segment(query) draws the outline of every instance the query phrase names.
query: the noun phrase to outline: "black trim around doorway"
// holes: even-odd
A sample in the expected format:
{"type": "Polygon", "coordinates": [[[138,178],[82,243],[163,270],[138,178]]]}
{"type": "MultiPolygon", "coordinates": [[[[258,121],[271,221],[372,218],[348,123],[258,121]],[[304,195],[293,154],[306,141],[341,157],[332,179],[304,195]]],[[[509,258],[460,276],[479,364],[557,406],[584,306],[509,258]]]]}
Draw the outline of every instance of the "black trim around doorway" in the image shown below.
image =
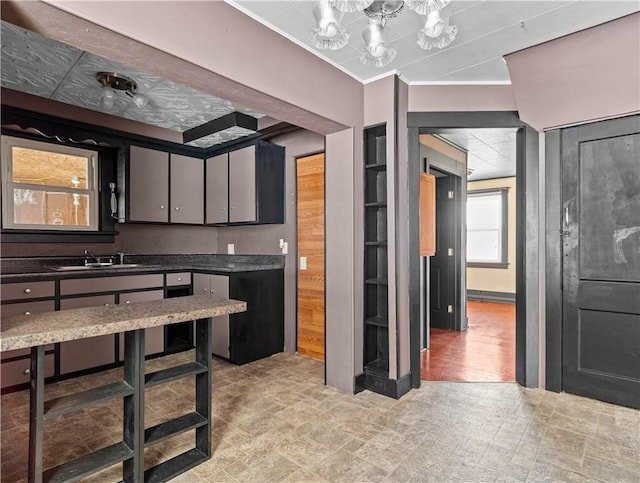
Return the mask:
{"type": "MultiPolygon", "coordinates": [[[[419,172],[421,168],[419,152],[419,134],[445,133],[459,129],[484,128],[517,128],[516,183],[517,187],[516,200],[516,308],[516,378],[518,383],[528,386],[538,386],[538,320],[531,320],[528,325],[527,290],[533,290],[525,284],[528,272],[537,274],[537,266],[530,266],[527,271],[527,259],[534,259],[538,248],[537,239],[527,240],[526,234],[538,229],[532,223],[527,233],[527,212],[537,212],[538,190],[529,190],[529,197],[525,198],[526,189],[538,184],[536,174],[527,179],[527,171],[538,174],[538,133],[518,118],[517,111],[492,111],[488,112],[448,112],[408,113],[408,166],[409,220],[418,219],[419,172]]],[[[419,241],[417,224],[409,223],[409,261],[410,347],[411,377],[412,387],[420,387],[420,274],[419,241]]],[[[537,314],[537,305],[531,312],[537,314]]]]}

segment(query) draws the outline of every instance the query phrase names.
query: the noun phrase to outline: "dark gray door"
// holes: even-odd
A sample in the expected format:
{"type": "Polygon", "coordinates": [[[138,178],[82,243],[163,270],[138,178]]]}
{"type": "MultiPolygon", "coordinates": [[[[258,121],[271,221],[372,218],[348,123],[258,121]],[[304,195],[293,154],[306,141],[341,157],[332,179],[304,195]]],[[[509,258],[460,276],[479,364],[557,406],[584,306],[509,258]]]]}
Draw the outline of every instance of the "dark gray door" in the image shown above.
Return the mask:
{"type": "Polygon", "coordinates": [[[455,193],[455,177],[451,175],[444,175],[433,172],[436,176],[436,254],[429,258],[430,322],[430,327],[454,330],[454,308],[456,307],[455,290],[456,275],[454,254],[456,249],[456,242],[455,238],[457,221],[454,198],[450,198],[448,193],[455,193]]]}
{"type": "Polygon", "coordinates": [[[566,129],[562,133],[563,251],[563,387],[565,391],[633,407],[640,407],[640,115],[566,129]]]}

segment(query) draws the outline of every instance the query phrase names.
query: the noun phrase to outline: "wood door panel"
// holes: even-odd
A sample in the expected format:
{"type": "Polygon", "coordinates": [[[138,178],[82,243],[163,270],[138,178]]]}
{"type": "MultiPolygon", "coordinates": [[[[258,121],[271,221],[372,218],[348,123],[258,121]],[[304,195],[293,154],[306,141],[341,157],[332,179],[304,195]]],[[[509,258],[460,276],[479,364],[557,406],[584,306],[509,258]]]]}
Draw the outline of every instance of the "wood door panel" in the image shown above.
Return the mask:
{"type": "Polygon", "coordinates": [[[299,257],[307,257],[307,270],[298,269],[297,310],[297,349],[299,353],[324,361],[325,299],[324,300],[325,279],[324,266],[325,262],[324,215],[324,153],[303,158],[297,159],[297,236],[299,257]]]}

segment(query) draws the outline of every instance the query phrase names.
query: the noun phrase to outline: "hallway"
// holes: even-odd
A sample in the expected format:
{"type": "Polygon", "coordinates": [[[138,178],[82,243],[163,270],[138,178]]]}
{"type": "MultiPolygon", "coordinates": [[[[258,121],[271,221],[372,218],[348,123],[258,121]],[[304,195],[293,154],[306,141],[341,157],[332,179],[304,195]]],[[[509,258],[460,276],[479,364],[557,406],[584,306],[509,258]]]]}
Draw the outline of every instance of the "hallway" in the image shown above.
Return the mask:
{"type": "Polygon", "coordinates": [[[421,380],[428,381],[489,382],[515,382],[515,304],[474,301],[467,301],[469,328],[462,332],[434,328],[430,330],[431,340],[431,348],[421,352],[421,380]]]}

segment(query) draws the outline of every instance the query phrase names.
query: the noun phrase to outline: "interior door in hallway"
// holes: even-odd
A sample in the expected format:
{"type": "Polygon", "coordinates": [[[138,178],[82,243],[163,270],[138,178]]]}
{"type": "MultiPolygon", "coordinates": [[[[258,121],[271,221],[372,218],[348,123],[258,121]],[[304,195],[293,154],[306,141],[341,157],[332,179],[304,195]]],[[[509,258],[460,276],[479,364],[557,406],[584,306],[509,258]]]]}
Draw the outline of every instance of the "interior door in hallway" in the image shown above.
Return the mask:
{"type": "Polygon", "coordinates": [[[453,330],[455,328],[454,309],[456,305],[455,297],[456,279],[454,252],[456,248],[456,227],[457,221],[455,206],[455,176],[437,171],[430,170],[436,177],[436,253],[429,258],[429,297],[430,327],[453,330]]]}
{"type": "Polygon", "coordinates": [[[563,310],[563,387],[564,391],[638,408],[640,402],[640,115],[565,129],[562,134],[563,310]]]}
{"type": "Polygon", "coordinates": [[[325,337],[325,242],[324,230],[325,162],[324,153],[297,159],[297,236],[298,258],[297,323],[297,352],[324,361],[325,337]]]}

